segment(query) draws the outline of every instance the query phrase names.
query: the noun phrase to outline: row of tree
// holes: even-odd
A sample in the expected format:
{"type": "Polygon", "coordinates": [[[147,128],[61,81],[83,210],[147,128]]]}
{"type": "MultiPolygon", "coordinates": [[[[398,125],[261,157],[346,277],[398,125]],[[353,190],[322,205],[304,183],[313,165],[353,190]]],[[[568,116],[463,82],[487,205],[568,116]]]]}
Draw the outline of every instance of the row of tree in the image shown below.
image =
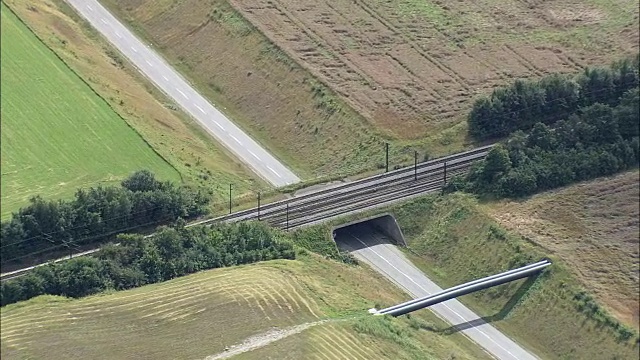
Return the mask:
{"type": "Polygon", "coordinates": [[[554,74],[536,81],[516,80],[511,86],[495,89],[490,96],[478,99],[474,104],[468,117],[469,133],[477,139],[486,139],[504,137],[518,130],[529,130],[538,122],[550,125],[575,113],[581,108],[598,103],[617,107],[622,95],[639,85],[639,76],[640,56],[636,55],[633,59],[624,59],[613,64],[608,68],[586,68],[583,73],[574,76],[554,74]]]}
{"type": "Polygon", "coordinates": [[[200,226],[185,228],[183,222],[175,228],[164,228],[152,237],[146,239],[141,235],[123,234],[119,236],[120,246],[109,245],[104,248],[94,257],[80,257],[56,264],[52,264],[37,268],[25,276],[3,282],[0,286],[0,306],[10,304],[44,294],[59,295],[77,298],[110,289],[121,290],[159,282],[202,270],[281,258],[294,259],[295,253],[292,243],[284,234],[271,229],[267,225],[257,222],[226,224],[218,224],[212,227],[200,226]]]}
{"type": "Polygon", "coordinates": [[[637,87],[623,95],[617,106],[613,107],[598,103],[582,109],[579,113],[557,122],[553,128],[541,122],[536,123],[528,136],[521,131],[517,131],[503,144],[496,145],[483,161],[479,162],[465,177],[455,177],[447,184],[446,191],[464,190],[476,193],[489,194],[500,197],[519,197],[577,182],[615,173],[638,166],[640,160],[639,149],[639,136],[640,112],[638,107],[640,102],[639,91],[637,87]]]}
{"type": "Polygon", "coordinates": [[[190,218],[206,214],[209,202],[208,196],[190,188],[159,181],[149,171],[138,171],[122,182],[120,187],[98,187],[77,191],[73,200],[47,201],[38,196],[31,199],[30,204],[12,215],[11,220],[0,223],[0,255],[2,264],[20,259],[29,255],[49,251],[66,246],[77,246],[102,240],[115,234],[136,228],[175,220],[179,218],[190,218]]]}

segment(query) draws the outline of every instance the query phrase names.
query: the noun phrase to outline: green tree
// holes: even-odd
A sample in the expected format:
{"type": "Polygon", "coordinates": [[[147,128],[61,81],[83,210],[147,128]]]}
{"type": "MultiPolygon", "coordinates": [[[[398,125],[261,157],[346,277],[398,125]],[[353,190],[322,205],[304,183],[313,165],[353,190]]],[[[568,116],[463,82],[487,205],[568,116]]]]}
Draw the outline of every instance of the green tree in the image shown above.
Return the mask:
{"type": "Polygon", "coordinates": [[[640,135],[640,92],[638,87],[637,87],[626,92],[622,97],[619,106],[615,109],[614,116],[617,119],[620,135],[627,140],[640,135]]]}
{"type": "Polygon", "coordinates": [[[159,190],[162,189],[163,185],[160,181],[156,180],[154,174],[147,170],[140,170],[131,175],[130,177],[122,181],[121,185],[124,188],[134,192],[139,192],[159,190]]]}

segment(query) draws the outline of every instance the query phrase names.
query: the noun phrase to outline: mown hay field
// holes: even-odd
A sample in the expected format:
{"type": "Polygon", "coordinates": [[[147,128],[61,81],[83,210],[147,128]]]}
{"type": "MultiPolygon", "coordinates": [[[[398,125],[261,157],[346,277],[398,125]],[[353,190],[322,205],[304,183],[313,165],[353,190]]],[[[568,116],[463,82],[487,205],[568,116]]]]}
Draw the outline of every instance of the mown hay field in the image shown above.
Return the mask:
{"type": "Polygon", "coordinates": [[[629,326],[638,329],[640,301],[640,228],[639,217],[640,202],[639,173],[637,169],[619,175],[574,185],[565,188],[536,195],[524,201],[502,201],[486,206],[486,210],[502,225],[545,249],[549,253],[559,257],[570,266],[571,271],[590,292],[614,315],[629,326]]]}
{"type": "Polygon", "coordinates": [[[2,76],[1,99],[2,130],[1,134],[2,170],[1,194],[3,218],[27,203],[29,197],[37,194],[50,198],[70,197],[78,188],[99,184],[115,184],[138,169],[148,169],[157,174],[160,179],[179,181],[179,173],[161,157],[121,118],[49,49],[7,8],[2,2],[2,33],[1,66],[2,76]]]}
{"type": "Polygon", "coordinates": [[[142,35],[155,45],[195,83],[204,94],[218,103],[249,132],[302,173],[312,175],[369,169],[384,161],[383,141],[392,142],[392,164],[411,157],[413,149],[434,154],[463,149],[473,142],[466,137],[465,116],[475,98],[517,78],[537,78],[553,72],[575,73],[587,66],[603,65],[638,51],[639,35],[637,1],[628,0],[577,2],[573,0],[547,1],[501,1],[447,2],[436,0],[365,1],[217,0],[206,2],[191,0],[141,1],[105,0],[108,6],[142,35]]]}
{"type": "Polygon", "coordinates": [[[411,321],[398,319],[380,321],[366,312],[377,303],[390,304],[406,298],[395,286],[364,267],[349,266],[314,255],[307,255],[298,260],[278,260],[243,266],[206,271],[165,282],[116,293],[99,295],[77,300],[46,296],[0,308],[2,327],[0,334],[2,359],[26,358],[105,359],[149,358],[162,359],[219,357],[227,352],[237,351],[241,358],[294,358],[327,359],[415,358],[416,353],[439,359],[452,355],[459,359],[487,358],[483,351],[460,334],[440,335],[426,329],[445,325],[427,311],[411,321]],[[246,340],[271,333],[278,329],[283,331],[299,325],[310,327],[247,352],[246,340]],[[401,340],[388,329],[394,329],[403,335],[401,340]]]}

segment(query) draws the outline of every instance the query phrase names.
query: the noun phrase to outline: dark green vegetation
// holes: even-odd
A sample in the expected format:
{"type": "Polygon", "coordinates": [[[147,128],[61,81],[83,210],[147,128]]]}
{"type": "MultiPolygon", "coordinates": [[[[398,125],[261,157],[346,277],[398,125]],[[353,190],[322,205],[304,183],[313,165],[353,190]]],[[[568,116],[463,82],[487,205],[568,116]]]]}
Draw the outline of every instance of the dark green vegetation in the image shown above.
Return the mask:
{"type": "Polygon", "coordinates": [[[581,110],[581,115],[573,115],[567,120],[558,120],[554,129],[542,123],[537,123],[527,137],[522,131],[518,131],[509,138],[504,145],[498,145],[490,151],[486,159],[477,164],[467,176],[453,179],[447,186],[446,191],[463,190],[500,197],[516,197],[533,194],[539,191],[560,187],[568,184],[613,174],[638,166],[640,160],[639,153],[638,126],[640,119],[638,112],[639,95],[638,87],[625,93],[619,105],[614,107],[597,103],[581,110]]]}
{"type": "MultiPolygon", "coordinates": [[[[446,287],[533,262],[543,257],[550,257],[554,264],[539,277],[503,285],[459,298],[487,321],[489,321],[542,358],[567,359],[629,359],[638,357],[639,335],[615,319],[602,308],[583,287],[566,265],[565,261],[532,244],[522,237],[506,231],[479,209],[476,199],[464,194],[426,197],[392,209],[408,241],[411,253],[406,254],[439,285],[446,287]]],[[[455,332],[452,327],[443,332],[455,332]]]]}
{"type": "Polygon", "coordinates": [[[639,153],[640,99],[638,83],[638,56],[633,63],[627,60],[616,63],[609,69],[598,69],[588,70],[574,80],[557,76],[548,77],[536,83],[518,81],[510,88],[496,90],[490,99],[480,99],[469,117],[471,132],[482,137],[512,134],[504,143],[491,150],[486,159],[477,164],[466,177],[456,177],[446,186],[446,191],[464,190],[501,197],[518,197],[580,181],[613,174],[638,166],[640,160],[639,153]]]}
{"type": "Polygon", "coordinates": [[[116,184],[133,171],[148,168],[164,180],[179,181],[179,173],[151,148],[93,89],[32,33],[2,1],[1,7],[2,25],[1,71],[2,75],[1,106],[2,127],[1,136],[1,156],[2,178],[1,184],[2,218],[7,218],[10,213],[27,204],[30,197],[36,194],[53,198],[71,198],[76,188],[99,184],[116,184]]]}
{"type": "Polygon", "coordinates": [[[66,296],[75,298],[94,294],[108,289],[121,290],[164,281],[202,270],[281,258],[292,259],[296,257],[291,242],[283,241],[283,236],[269,229],[263,223],[237,223],[229,225],[221,224],[212,227],[203,226],[168,228],[163,229],[147,240],[141,235],[122,235],[118,237],[120,245],[108,245],[99,252],[96,257],[81,257],[61,263],[40,267],[25,276],[3,282],[0,289],[0,302],[2,306],[45,294],[66,296]]]}
{"type": "MultiPolygon", "coordinates": [[[[554,74],[535,81],[517,80],[509,87],[498,88],[488,97],[482,97],[475,102],[468,118],[469,133],[477,139],[484,139],[504,137],[518,130],[529,130],[538,122],[548,125],[553,124],[578,112],[581,108],[590,106],[597,103],[612,106],[618,105],[628,91],[638,87],[639,77],[640,56],[636,55],[633,60],[627,59],[614,63],[608,68],[586,68],[583,73],[576,76],[554,74]]],[[[637,136],[637,121],[635,130],[635,136],[637,136]]]]}
{"type": "Polygon", "coordinates": [[[191,218],[205,214],[210,199],[200,192],[185,186],[178,187],[171,183],[158,181],[149,171],[140,171],[135,173],[121,183],[121,187],[98,187],[87,190],[78,189],[74,200],[47,200],[37,197],[31,198],[31,204],[14,213],[11,220],[0,223],[0,252],[2,266],[7,263],[68,246],[76,247],[101,241],[112,235],[137,228],[165,223],[179,218],[191,218]]]}

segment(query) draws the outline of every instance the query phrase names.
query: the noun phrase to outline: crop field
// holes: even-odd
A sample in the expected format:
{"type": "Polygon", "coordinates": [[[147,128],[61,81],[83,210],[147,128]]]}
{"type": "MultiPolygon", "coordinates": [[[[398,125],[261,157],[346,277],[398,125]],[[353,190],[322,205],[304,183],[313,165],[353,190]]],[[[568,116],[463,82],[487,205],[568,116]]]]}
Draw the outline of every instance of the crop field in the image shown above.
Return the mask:
{"type": "Polygon", "coordinates": [[[509,201],[500,202],[487,207],[488,211],[505,227],[524,236],[550,253],[562,258],[578,278],[612,314],[627,324],[638,329],[639,320],[640,286],[639,269],[640,265],[639,212],[640,205],[639,174],[638,169],[620,175],[575,185],[559,190],[543,193],[521,202],[509,201]]]}
{"type": "Polygon", "coordinates": [[[295,0],[228,0],[273,41],[335,91],[375,126],[401,139],[421,138],[443,123],[459,120],[475,96],[517,78],[537,77],[550,72],[579,72],[582,66],[600,64],[638,48],[638,6],[635,0],[578,2],[573,0],[552,1],[494,0],[471,1],[407,0],[392,1],[374,0],[303,1],[295,0]]]}
{"type": "Polygon", "coordinates": [[[388,304],[405,298],[398,289],[365,268],[349,266],[310,255],[294,261],[272,261],[246,266],[212,270],[132,290],[74,300],[45,296],[5,307],[0,310],[2,329],[0,334],[2,358],[80,358],[84,359],[143,358],[165,359],[186,358],[221,358],[234,354],[242,358],[291,358],[348,359],[391,358],[411,358],[416,351],[439,359],[452,355],[457,359],[487,358],[481,350],[460,334],[441,335],[425,328],[446,326],[427,312],[417,316],[412,321],[375,319],[365,311],[378,302],[388,304]],[[391,328],[403,333],[403,340],[394,339],[393,333],[382,330],[391,328]]]}
{"type": "Polygon", "coordinates": [[[391,161],[395,164],[411,156],[414,149],[436,155],[470,146],[472,141],[466,137],[465,115],[475,97],[516,78],[535,78],[551,72],[580,72],[585,65],[601,65],[638,51],[638,2],[631,0],[490,1],[456,2],[401,0],[397,1],[217,0],[206,2],[191,0],[140,1],[104,0],[105,4],[145,38],[156,45],[198,88],[287,163],[306,176],[371,169],[383,162],[382,142],[391,142],[391,161]]]}
{"type": "Polygon", "coordinates": [[[71,196],[77,188],[98,184],[112,184],[121,180],[137,169],[148,169],[154,172],[162,179],[179,180],[178,173],[166,162],[99,97],[74,73],[25,27],[2,2],[2,29],[1,69],[2,73],[1,107],[2,127],[1,137],[2,167],[2,179],[1,192],[3,218],[27,203],[28,198],[37,194],[47,197],[57,198],[71,196]]]}
{"type": "Polygon", "coordinates": [[[372,125],[340,96],[318,80],[284,51],[273,43],[224,0],[204,2],[195,0],[177,1],[145,1],[104,0],[103,4],[158,50],[205,96],[250,134],[306,180],[327,176],[352,175],[363,171],[383,168],[385,159],[384,141],[390,142],[390,161],[393,166],[403,160],[413,162],[413,148],[419,150],[421,157],[427,149],[431,155],[443,154],[464,146],[447,137],[437,148],[427,148],[421,143],[411,143],[397,139],[372,125]]]}
{"type": "MultiPolygon", "coordinates": [[[[34,2],[23,0],[3,0],[3,6],[7,5],[29,28],[52,51],[120,116],[163,158],[178,171],[182,181],[211,191],[215,198],[225,196],[228,192],[228,184],[233,183],[234,196],[245,194],[250,190],[267,189],[268,185],[258,178],[241,163],[218,144],[187,115],[177,109],[171,101],[155,88],[130,64],[86,23],[73,12],[63,0],[49,0],[34,2]]],[[[172,179],[177,179],[177,175],[172,175],[172,179]]]]}

